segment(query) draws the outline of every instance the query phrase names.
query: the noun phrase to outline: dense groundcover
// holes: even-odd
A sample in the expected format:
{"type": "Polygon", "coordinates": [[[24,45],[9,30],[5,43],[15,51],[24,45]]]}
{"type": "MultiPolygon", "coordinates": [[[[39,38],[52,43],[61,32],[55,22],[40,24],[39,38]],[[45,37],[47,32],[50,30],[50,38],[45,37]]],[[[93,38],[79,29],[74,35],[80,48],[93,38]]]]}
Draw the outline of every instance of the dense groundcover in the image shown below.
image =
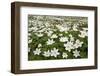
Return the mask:
{"type": "Polygon", "coordinates": [[[55,16],[39,15],[28,15],[28,60],[46,60],[63,59],[76,59],[87,58],[88,56],[88,18],[86,17],[82,17],[66,16],[55,16]]]}

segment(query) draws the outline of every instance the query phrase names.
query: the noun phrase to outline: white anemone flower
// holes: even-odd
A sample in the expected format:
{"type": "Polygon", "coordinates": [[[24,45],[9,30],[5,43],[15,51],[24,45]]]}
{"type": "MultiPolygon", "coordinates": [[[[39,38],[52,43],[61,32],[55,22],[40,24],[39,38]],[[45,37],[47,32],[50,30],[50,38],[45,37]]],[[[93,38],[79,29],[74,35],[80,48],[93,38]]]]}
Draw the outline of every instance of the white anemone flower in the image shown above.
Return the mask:
{"type": "Polygon", "coordinates": [[[82,47],[83,42],[81,42],[78,38],[75,42],[74,46],[75,48],[82,47]]]}
{"type": "Polygon", "coordinates": [[[80,51],[75,50],[76,51],[73,51],[74,58],[75,56],[77,58],[79,55],[80,57],[80,51]]]}
{"type": "Polygon", "coordinates": [[[42,29],[37,32],[41,32],[40,33],[45,31],[45,28],[42,29]]]}
{"type": "Polygon", "coordinates": [[[54,48],[53,49],[52,51],[51,49],[51,56],[57,57],[60,53],[59,54],[58,49],[54,48]]]}
{"type": "Polygon", "coordinates": [[[84,37],[88,36],[88,35],[87,31],[80,31],[81,33],[80,35],[79,33],[79,37],[85,38],[84,37]]]}
{"type": "Polygon", "coordinates": [[[34,55],[40,55],[41,52],[40,49],[36,48],[36,49],[37,50],[33,51],[34,55]]]}
{"type": "Polygon", "coordinates": [[[33,29],[31,28],[29,28],[28,31],[33,31],[33,29]]]}
{"type": "Polygon", "coordinates": [[[66,27],[62,25],[56,25],[56,26],[59,30],[60,32],[64,32],[69,30],[69,29],[66,25],[66,27]]]}
{"type": "Polygon", "coordinates": [[[29,20],[29,23],[32,23],[32,20],[29,20]]]}
{"type": "Polygon", "coordinates": [[[28,33],[28,36],[31,36],[31,33],[28,33]]]}
{"type": "Polygon", "coordinates": [[[63,53],[62,56],[63,58],[67,58],[68,57],[67,53],[63,53]]]}
{"type": "Polygon", "coordinates": [[[64,42],[68,41],[68,38],[66,37],[60,37],[60,42],[64,42]]]}
{"type": "Polygon", "coordinates": [[[75,23],[73,26],[73,30],[76,31],[78,31],[77,27],[78,29],[78,27],[75,23]]]}
{"type": "Polygon", "coordinates": [[[63,36],[63,34],[59,34],[59,36],[63,36]]]}
{"type": "Polygon", "coordinates": [[[38,26],[40,26],[44,23],[42,21],[37,21],[38,26]]]}
{"type": "Polygon", "coordinates": [[[72,37],[72,34],[69,34],[69,37],[72,37]]]}
{"type": "Polygon", "coordinates": [[[48,57],[51,55],[50,51],[48,50],[49,51],[44,51],[43,56],[48,57]]]}
{"type": "Polygon", "coordinates": [[[42,47],[42,44],[38,44],[38,47],[42,47]]]}
{"type": "Polygon", "coordinates": [[[70,41],[64,44],[65,50],[69,50],[67,51],[71,52],[71,49],[74,49],[73,42],[70,41]]]}
{"type": "Polygon", "coordinates": [[[41,33],[37,33],[35,34],[39,37],[42,37],[44,35],[41,33]]]}
{"type": "Polygon", "coordinates": [[[74,41],[74,37],[72,37],[71,36],[70,41],[74,41]]]}
{"type": "Polygon", "coordinates": [[[31,43],[32,42],[32,38],[31,40],[28,40],[28,43],[31,43]]]}
{"type": "Polygon", "coordinates": [[[58,30],[60,30],[60,32],[65,32],[63,31],[67,32],[68,30],[68,28],[62,27],[58,30]]]}
{"type": "Polygon", "coordinates": [[[35,32],[39,29],[36,27],[35,27],[30,28],[34,31],[32,32],[35,32]]]}
{"type": "Polygon", "coordinates": [[[87,31],[89,29],[87,28],[83,28],[84,31],[87,31]]]}
{"type": "Polygon", "coordinates": [[[38,30],[38,28],[36,27],[31,27],[27,30],[29,31],[33,31],[33,32],[38,30]]]}
{"type": "Polygon", "coordinates": [[[50,37],[52,38],[56,38],[59,37],[55,34],[54,34],[50,37]]]}
{"type": "Polygon", "coordinates": [[[48,39],[47,43],[46,41],[47,45],[51,45],[56,42],[52,39],[48,39]]]}
{"type": "Polygon", "coordinates": [[[45,23],[45,26],[48,27],[51,25],[49,23],[45,23]]]}
{"type": "Polygon", "coordinates": [[[51,36],[53,32],[54,31],[48,31],[47,34],[49,36],[51,36]]]}
{"type": "Polygon", "coordinates": [[[70,41],[74,41],[74,38],[70,33],[69,38],[70,36],[70,41]]]}

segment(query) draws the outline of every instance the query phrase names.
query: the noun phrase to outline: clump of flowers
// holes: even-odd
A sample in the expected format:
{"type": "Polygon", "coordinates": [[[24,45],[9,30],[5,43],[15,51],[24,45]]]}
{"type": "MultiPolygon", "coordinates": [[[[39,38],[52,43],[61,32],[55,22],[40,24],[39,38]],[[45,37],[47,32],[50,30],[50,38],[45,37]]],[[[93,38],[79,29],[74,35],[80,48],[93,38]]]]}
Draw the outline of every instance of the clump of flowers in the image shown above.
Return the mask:
{"type": "Polygon", "coordinates": [[[28,60],[44,60],[61,59],[76,59],[87,58],[88,56],[88,25],[88,21],[87,17],[81,17],[65,16],[48,16],[40,15],[42,16],[34,15],[28,15],[28,60]]]}

